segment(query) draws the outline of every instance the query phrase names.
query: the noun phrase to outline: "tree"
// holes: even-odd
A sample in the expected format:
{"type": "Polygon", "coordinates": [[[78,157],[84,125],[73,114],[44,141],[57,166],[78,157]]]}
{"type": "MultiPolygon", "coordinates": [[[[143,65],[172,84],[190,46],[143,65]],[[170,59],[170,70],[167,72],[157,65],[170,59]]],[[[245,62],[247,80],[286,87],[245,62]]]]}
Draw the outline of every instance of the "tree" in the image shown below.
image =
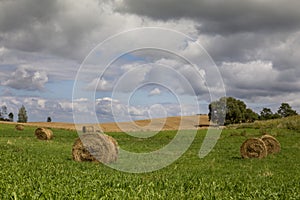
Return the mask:
{"type": "Polygon", "coordinates": [[[9,121],[13,122],[14,120],[14,115],[11,111],[8,116],[9,117],[9,121]]]}
{"type": "Polygon", "coordinates": [[[273,115],[273,119],[277,119],[281,118],[281,115],[277,113],[274,113],[273,115]]]}
{"type": "Polygon", "coordinates": [[[246,108],[246,104],[242,101],[236,99],[232,97],[228,97],[230,98],[227,98],[226,109],[226,117],[225,124],[229,124],[245,122],[246,121],[245,116],[246,108]]]}
{"type": "Polygon", "coordinates": [[[256,121],[254,120],[258,120],[259,116],[259,115],[249,108],[247,108],[246,111],[245,115],[246,121],[247,122],[251,122],[249,123],[256,121]]]}
{"type": "Polygon", "coordinates": [[[0,111],[0,120],[5,120],[5,115],[7,115],[7,108],[4,104],[4,106],[1,106],[0,111]]]}
{"type": "Polygon", "coordinates": [[[209,106],[209,120],[215,123],[222,124],[222,123],[226,125],[229,124],[245,122],[251,122],[257,119],[257,114],[246,106],[246,105],[243,101],[236,99],[232,97],[223,97],[216,101],[212,102],[209,106]]]}
{"type": "Polygon", "coordinates": [[[277,112],[282,118],[285,117],[296,115],[297,115],[297,112],[291,108],[291,106],[287,103],[282,103],[277,112]]]}
{"type": "Polygon", "coordinates": [[[224,97],[219,100],[220,101],[215,101],[209,104],[209,114],[208,112],[209,121],[211,121],[220,125],[221,125],[225,123],[226,107],[226,98],[224,97]]]}
{"type": "Polygon", "coordinates": [[[27,112],[24,105],[21,105],[23,106],[19,109],[18,118],[18,122],[25,123],[26,123],[28,119],[27,114],[27,112]]]}
{"type": "Polygon", "coordinates": [[[51,117],[48,117],[47,120],[47,122],[51,122],[52,121],[51,117]]]}
{"type": "Polygon", "coordinates": [[[274,115],[271,109],[269,108],[263,108],[261,112],[260,113],[260,119],[263,120],[269,120],[274,118],[274,115]]]}
{"type": "Polygon", "coordinates": [[[7,107],[5,105],[1,107],[1,111],[0,116],[8,114],[7,113],[7,107]]]}

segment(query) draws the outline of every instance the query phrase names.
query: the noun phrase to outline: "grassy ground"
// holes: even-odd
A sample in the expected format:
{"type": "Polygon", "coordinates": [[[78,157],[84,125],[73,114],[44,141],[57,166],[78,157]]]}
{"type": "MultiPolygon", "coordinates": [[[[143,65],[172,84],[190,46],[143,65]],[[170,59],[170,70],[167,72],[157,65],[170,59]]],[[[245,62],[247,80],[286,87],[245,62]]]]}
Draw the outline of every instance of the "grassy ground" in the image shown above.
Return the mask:
{"type": "MultiPolygon", "coordinates": [[[[20,132],[15,131],[13,125],[0,125],[0,199],[300,199],[300,134],[299,130],[277,129],[244,129],[224,130],[217,144],[211,153],[203,159],[198,158],[198,153],[205,135],[205,130],[199,131],[194,142],[186,153],[179,159],[168,167],[155,172],[140,174],[133,174],[116,171],[101,164],[89,163],[78,163],[71,160],[71,152],[73,141],[78,136],[75,132],[63,130],[53,130],[55,137],[53,141],[38,141],[34,136],[34,127],[26,127],[24,131],[20,132]],[[247,137],[259,136],[264,132],[268,132],[275,136],[281,142],[282,150],[279,154],[269,156],[264,159],[241,159],[239,152],[240,145],[247,137]]],[[[152,151],[162,146],[171,140],[175,132],[166,131],[148,139],[133,138],[121,133],[111,133],[118,141],[121,147],[127,149],[138,152],[152,151]]]]}
{"type": "Polygon", "coordinates": [[[235,128],[245,128],[264,129],[272,129],[276,128],[281,129],[287,129],[291,130],[300,131],[300,115],[295,115],[297,116],[294,116],[278,119],[263,121],[256,121],[253,123],[248,123],[231,125],[230,127],[235,128]]]}

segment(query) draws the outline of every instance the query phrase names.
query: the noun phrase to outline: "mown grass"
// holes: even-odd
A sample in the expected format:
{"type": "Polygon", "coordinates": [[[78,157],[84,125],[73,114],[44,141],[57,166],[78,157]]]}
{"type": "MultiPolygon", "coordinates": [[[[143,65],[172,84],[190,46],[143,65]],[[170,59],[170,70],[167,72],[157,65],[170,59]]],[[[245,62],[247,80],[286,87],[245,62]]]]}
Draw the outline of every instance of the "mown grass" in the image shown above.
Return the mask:
{"type": "MultiPolygon", "coordinates": [[[[76,163],[71,158],[71,151],[74,140],[77,136],[76,132],[61,130],[53,130],[55,137],[52,141],[38,141],[34,136],[34,128],[26,127],[24,131],[15,131],[14,126],[0,124],[0,199],[300,199],[300,133],[294,130],[284,129],[267,129],[281,142],[282,150],[279,154],[269,156],[265,159],[241,159],[239,152],[240,145],[246,138],[261,135],[262,131],[258,129],[244,129],[224,130],[217,144],[209,155],[202,159],[197,156],[205,135],[205,130],[198,131],[196,138],[187,152],[179,159],[167,167],[152,173],[134,174],[117,171],[101,164],[89,163],[76,163]]],[[[137,152],[149,152],[164,146],[173,138],[176,132],[166,131],[149,138],[145,139],[131,137],[123,133],[109,133],[118,140],[118,142],[122,148],[137,152]]]]}

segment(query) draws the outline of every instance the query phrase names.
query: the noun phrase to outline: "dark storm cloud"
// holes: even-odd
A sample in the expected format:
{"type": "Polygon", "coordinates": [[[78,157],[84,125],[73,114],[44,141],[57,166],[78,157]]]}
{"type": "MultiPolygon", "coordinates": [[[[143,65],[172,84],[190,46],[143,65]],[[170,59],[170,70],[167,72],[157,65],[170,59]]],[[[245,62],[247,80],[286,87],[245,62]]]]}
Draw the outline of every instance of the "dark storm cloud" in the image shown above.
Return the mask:
{"type": "Polygon", "coordinates": [[[33,0],[9,0],[5,1],[0,1],[0,32],[10,32],[33,25],[35,23],[48,23],[51,18],[59,12],[59,8],[56,0],[47,1],[33,0]]]}
{"type": "Polygon", "coordinates": [[[50,51],[56,47],[58,47],[54,37],[55,29],[55,16],[58,16],[60,11],[60,6],[56,0],[50,1],[28,0],[22,0],[18,1],[14,0],[6,1],[0,1],[0,35],[1,37],[0,44],[9,49],[15,49],[23,51],[32,52],[36,52],[44,50],[46,51],[50,51]]]}
{"type": "Polygon", "coordinates": [[[188,18],[194,21],[197,25],[199,34],[203,40],[200,41],[216,63],[220,65],[224,62],[237,62],[246,63],[250,61],[261,60],[272,61],[274,68],[281,70],[299,68],[300,42],[300,13],[298,8],[300,7],[300,1],[294,0],[287,1],[279,0],[267,0],[263,1],[255,0],[250,1],[230,0],[223,1],[219,0],[189,0],[185,1],[177,0],[154,0],[150,1],[146,0],[124,0],[116,4],[115,9],[120,12],[133,13],[142,16],[147,16],[156,20],[170,21],[182,18],[188,18]]]}
{"type": "Polygon", "coordinates": [[[97,11],[90,9],[86,4],[82,5],[77,2],[50,0],[8,0],[6,1],[0,1],[0,46],[3,46],[8,49],[14,49],[29,52],[43,52],[47,54],[51,54],[73,59],[80,60],[87,54],[91,47],[92,42],[89,38],[95,29],[100,27],[95,15],[92,14],[97,11]]]}
{"type": "Polygon", "coordinates": [[[271,31],[292,29],[299,25],[300,11],[299,13],[300,2],[296,0],[287,1],[281,0],[277,0],[273,1],[269,0],[261,1],[256,0],[254,1],[228,0],[224,1],[218,0],[214,1],[210,0],[188,0],[184,1],[180,0],[138,0],[123,0],[122,3],[117,4],[116,9],[121,12],[127,12],[150,17],[154,19],[165,20],[184,18],[190,18],[198,21],[200,25],[199,30],[202,32],[223,34],[253,31],[271,31]]]}

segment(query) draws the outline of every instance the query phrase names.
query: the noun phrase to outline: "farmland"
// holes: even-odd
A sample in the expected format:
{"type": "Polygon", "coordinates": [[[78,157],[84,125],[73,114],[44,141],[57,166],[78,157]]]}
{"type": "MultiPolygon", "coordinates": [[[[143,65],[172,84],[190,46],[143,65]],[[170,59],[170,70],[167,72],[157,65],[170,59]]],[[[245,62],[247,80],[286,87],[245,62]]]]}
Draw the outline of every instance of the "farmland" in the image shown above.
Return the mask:
{"type": "MultiPolygon", "coordinates": [[[[179,159],[167,167],[150,173],[133,174],[118,171],[101,164],[91,163],[79,163],[72,160],[71,151],[74,140],[79,136],[74,130],[52,129],[55,138],[50,141],[40,141],[35,138],[34,133],[35,127],[28,126],[22,131],[16,131],[13,124],[0,124],[0,199],[300,199],[300,129],[276,128],[267,125],[263,130],[256,127],[234,127],[234,129],[225,129],[211,153],[204,158],[200,159],[198,153],[207,130],[199,130],[193,143],[185,154],[179,159]],[[264,159],[241,159],[239,151],[240,146],[245,139],[254,136],[260,137],[265,132],[272,134],[280,141],[282,149],[279,154],[271,155],[264,159]]],[[[167,144],[175,135],[177,131],[163,131],[150,138],[135,138],[120,132],[113,132],[107,133],[117,140],[121,148],[137,152],[151,152],[167,144]]]]}
{"type": "MultiPolygon", "coordinates": [[[[209,125],[208,115],[197,115],[195,116],[186,116],[172,117],[151,119],[144,120],[140,120],[129,122],[120,122],[116,123],[114,122],[110,123],[92,124],[80,124],[79,127],[86,125],[91,126],[98,126],[105,132],[124,132],[122,131],[128,132],[154,130],[178,130],[179,125],[183,129],[187,130],[196,129],[195,125],[209,125]]],[[[76,130],[74,123],[52,122],[51,123],[45,122],[30,122],[25,124],[28,126],[38,126],[43,127],[63,129],[70,130],[76,130]]],[[[16,123],[6,122],[6,123],[10,124],[14,124],[16,123]]],[[[0,123],[5,123],[5,122],[0,121],[0,123]]]]}

